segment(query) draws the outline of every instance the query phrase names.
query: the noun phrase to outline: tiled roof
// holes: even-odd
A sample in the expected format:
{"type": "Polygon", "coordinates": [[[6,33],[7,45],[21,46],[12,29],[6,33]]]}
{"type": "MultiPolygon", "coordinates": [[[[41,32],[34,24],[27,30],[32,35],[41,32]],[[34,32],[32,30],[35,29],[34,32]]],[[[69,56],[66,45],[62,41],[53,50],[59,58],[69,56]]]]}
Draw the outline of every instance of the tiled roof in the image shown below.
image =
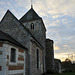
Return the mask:
{"type": "Polygon", "coordinates": [[[34,20],[41,19],[41,16],[40,18],[36,12],[35,12],[33,8],[32,8],[19,20],[22,22],[24,22],[34,20]]]}
{"type": "MultiPolygon", "coordinates": [[[[28,29],[16,18],[10,11],[11,10],[8,10],[1,21],[2,22],[5,18],[6,17],[10,17],[10,16],[11,14],[12,18],[13,16],[16,21],[17,24],[17,22],[20,23],[19,27],[21,25],[32,37],[37,41],[42,48],[43,48],[43,47],[38,40],[36,40],[36,39],[28,29]],[[10,15],[8,15],[9,13],[10,15]]],[[[7,21],[11,24],[9,20],[7,21]]],[[[12,24],[15,22],[13,21],[12,20],[13,23],[12,24]]],[[[31,7],[31,9],[32,9],[32,8],[31,7]]],[[[16,41],[16,40],[15,39],[15,41],[16,41]]],[[[12,40],[12,42],[13,42],[13,41],[12,40]]]]}
{"type": "Polygon", "coordinates": [[[12,43],[25,49],[28,49],[26,48],[19,43],[17,41],[7,34],[1,31],[0,32],[0,40],[3,41],[7,41],[12,43]]]}

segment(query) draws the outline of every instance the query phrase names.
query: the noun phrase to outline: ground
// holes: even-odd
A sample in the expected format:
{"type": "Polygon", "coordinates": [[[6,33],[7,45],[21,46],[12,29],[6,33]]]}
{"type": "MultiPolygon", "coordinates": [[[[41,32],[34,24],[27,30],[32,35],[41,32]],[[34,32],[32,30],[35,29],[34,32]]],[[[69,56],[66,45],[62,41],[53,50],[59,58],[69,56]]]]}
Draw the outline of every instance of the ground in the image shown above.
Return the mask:
{"type": "Polygon", "coordinates": [[[75,73],[62,73],[60,74],[46,74],[49,75],[75,75],[75,73]]]}

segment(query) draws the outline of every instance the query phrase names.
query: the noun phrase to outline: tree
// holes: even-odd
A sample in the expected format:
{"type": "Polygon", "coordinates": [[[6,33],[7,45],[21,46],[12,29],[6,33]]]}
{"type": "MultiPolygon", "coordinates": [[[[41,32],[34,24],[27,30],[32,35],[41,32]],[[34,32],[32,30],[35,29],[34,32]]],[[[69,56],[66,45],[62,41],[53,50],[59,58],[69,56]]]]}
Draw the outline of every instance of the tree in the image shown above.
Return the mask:
{"type": "Polygon", "coordinates": [[[71,60],[67,58],[66,58],[64,62],[67,64],[72,64],[71,60]]]}

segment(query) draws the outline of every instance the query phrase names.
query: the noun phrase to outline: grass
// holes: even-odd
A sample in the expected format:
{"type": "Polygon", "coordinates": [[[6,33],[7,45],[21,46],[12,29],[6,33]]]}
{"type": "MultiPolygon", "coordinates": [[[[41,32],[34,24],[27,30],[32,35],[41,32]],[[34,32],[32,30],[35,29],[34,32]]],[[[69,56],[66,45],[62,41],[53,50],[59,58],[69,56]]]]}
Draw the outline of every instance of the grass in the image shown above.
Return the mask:
{"type": "Polygon", "coordinates": [[[75,75],[75,73],[62,73],[60,74],[46,74],[49,75],[75,75]]]}

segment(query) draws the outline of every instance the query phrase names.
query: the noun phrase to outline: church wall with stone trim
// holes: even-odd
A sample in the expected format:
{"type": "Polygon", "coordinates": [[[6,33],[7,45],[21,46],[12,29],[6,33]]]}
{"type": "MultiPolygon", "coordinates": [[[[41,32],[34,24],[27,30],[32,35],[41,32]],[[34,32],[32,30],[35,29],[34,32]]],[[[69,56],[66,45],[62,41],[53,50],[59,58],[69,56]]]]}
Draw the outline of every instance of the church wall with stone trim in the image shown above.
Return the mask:
{"type": "MultiPolygon", "coordinates": [[[[24,26],[28,29],[29,29],[29,30],[34,36],[43,47],[44,47],[43,52],[43,56],[42,56],[44,59],[43,58],[43,63],[44,67],[42,68],[44,68],[44,72],[46,72],[45,65],[45,52],[46,46],[45,47],[46,34],[46,30],[43,24],[42,23],[41,18],[40,20],[36,20],[30,21],[23,23],[24,26]],[[34,29],[31,29],[31,25],[33,22],[34,26],[34,29]]],[[[31,16],[30,15],[30,17],[31,17],[31,16]]]]}
{"type": "MultiPolygon", "coordinates": [[[[1,22],[0,26],[0,30],[6,34],[9,35],[22,45],[28,49],[26,52],[25,57],[26,61],[25,59],[25,66],[22,67],[25,67],[25,72],[24,70],[25,74],[26,75],[32,75],[30,74],[35,75],[35,74],[39,75],[43,73],[43,47],[39,44],[41,43],[36,41],[36,40],[31,34],[22,24],[23,23],[20,23],[14,15],[8,10],[1,22]],[[37,49],[38,48],[40,56],[39,59],[39,66],[40,66],[38,70],[36,66],[37,65],[36,60],[33,59],[36,59],[36,52],[35,52],[37,49]],[[31,42],[32,38],[34,42],[35,41],[37,43],[31,43],[31,42]],[[30,58],[33,56],[34,54],[34,58],[30,58]],[[36,64],[31,63],[34,62],[36,64]],[[31,52],[33,53],[30,53],[31,52]],[[31,61],[32,59],[32,62],[31,61]]],[[[16,74],[17,75],[17,72],[19,73],[18,75],[22,73],[20,73],[18,72],[22,72],[18,69],[18,71],[16,70],[10,71],[6,73],[10,73],[8,74],[12,73],[14,75],[16,74]]],[[[14,64],[13,63],[13,68],[15,68],[14,64]]]]}
{"type": "Polygon", "coordinates": [[[0,57],[0,67],[1,67],[0,71],[0,75],[25,75],[25,66],[24,68],[25,64],[25,51],[19,47],[15,46],[11,44],[5,43],[0,43],[1,44],[3,45],[1,46],[0,47],[0,54],[1,52],[0,57]],[[10,60],[11,56],[11,48],[14,48],[16,51],[16,62],[12,62],[10,61],[11,59],[10,60]]]}
{"type": "Polygon", "coordinates": [[[30,74],[33,75],[39,75],[43,73],[43,58],[42,57],[43,51],[38,45],[37,47],[37,43],[36,45],[34,41],[31,42],[30,57],[30,63],[31,61],[30,68],[30,74]],[[39,52],[39,62],[38,60],[39,66],[38,64],[39,67],[37,69],[37,49],[39,52]]]}

